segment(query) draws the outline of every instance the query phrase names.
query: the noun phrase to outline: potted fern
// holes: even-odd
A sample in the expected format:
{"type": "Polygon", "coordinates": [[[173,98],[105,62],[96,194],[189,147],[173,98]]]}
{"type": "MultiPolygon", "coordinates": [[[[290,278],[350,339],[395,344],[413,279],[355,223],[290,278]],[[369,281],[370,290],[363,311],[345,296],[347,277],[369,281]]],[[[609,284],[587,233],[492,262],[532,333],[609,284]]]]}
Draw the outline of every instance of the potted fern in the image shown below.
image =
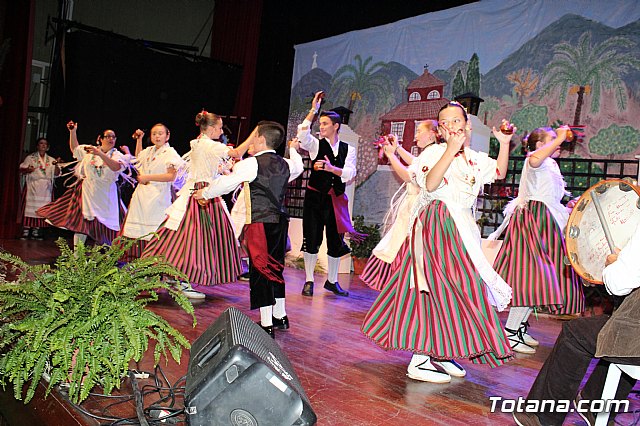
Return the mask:
{"type": "Polygon", "coordinates": [[[161,356],[168,358],[168,353],[179,364],[182,350],[190,347],[188,340],[165,320],[144,307],[149,303],[158,300],[158,290],[166,290],[180,307],[192,316],[194,327],[196,323],[193,307],[180,291],[161,280],[163,275],[181,277],[181,273],[162,259],[154,258],[137,259],[119,268],[118,261],[135,240],[123,241],[117,239],[112,246],[99,246],[88,248],[81,244],[73,251],[63,239],[56,241],[61,253],[53,267],[46,265],[30,265],[19,258],[6,252],[0,252],[0,260],[12,267],[8,274],[16,277],[7,282],[7,273],[0,274],[0,384],[12,383],[16,399],[22,399],[24,386],[29,382],[24,399],[25,405],[33,397],[37,385],[44,372],[49,378],[46,396],[56,384],[69,382],[69,399],[75,403],[85,400],[94,386],[100,385],[106,395],[119,386],[128,371],[130,360],[139,361],[147,349],[151,340],[155,341],[154,360],[157,366],[161,356]]]}
{"type": "Polygon", "coordinates": [[[376,224],[366,225],[364,221],[364,216],[359,215],[354,217],[353,224],[355,230],[367,236],[360,241],[350,241],[351,253],[353,264],[354,274],[361,274],[373,250],[381,239],[380,230],[380,225],[376,224]]]}

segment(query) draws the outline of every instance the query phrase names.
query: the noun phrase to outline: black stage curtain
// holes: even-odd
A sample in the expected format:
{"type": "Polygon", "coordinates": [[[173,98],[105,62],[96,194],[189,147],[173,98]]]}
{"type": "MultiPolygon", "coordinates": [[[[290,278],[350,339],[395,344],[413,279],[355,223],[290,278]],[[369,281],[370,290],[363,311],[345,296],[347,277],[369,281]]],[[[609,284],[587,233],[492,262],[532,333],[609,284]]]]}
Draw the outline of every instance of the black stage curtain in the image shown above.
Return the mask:
{"type": "Polygon", "coordinates": [[[53,80],[48,136],[54,152],[66,159],[72,159],[68,147],[68,132],[65,125],[68,120],[78,121],[78,135],[80,143],[94,143],[99,132],[105,129],[113,129],[118,136],[117,147],[126,144],[133,150],[136,142],[130,137],[137,127],[148,131],[155,123],[162,122],[171,130],[170,142],[181,155],[189,150],[189,141],[199,134],[193,119],[202,108],[221,115],[229,115],[233,111],[242,71],[241,67],[201,57],[193,58],[156,51],[147,43],[104,34],[98,34],[82,31],[75,31],[66,34],[62,55],[64,64],[58,68],[53,80]]]}

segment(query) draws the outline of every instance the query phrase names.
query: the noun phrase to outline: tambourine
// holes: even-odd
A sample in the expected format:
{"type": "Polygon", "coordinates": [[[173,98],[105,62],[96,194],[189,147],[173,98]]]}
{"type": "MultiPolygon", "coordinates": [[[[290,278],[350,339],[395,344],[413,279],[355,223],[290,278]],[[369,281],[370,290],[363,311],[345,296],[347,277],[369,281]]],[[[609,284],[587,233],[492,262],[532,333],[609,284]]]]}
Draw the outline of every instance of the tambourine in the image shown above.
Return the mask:
{"type": "Polygon", "coordinates": [[[640,222],[640,188],[634,180],[626,180],[612,179],[601,181],[587,190],[580,198],[574,207],[568,220],[565,236],[567,255],[571,264],[577,273],[585,280],[593,284],[603,284],[602,273],[605,266],[606,257],[613,252],[615,247],[622,249],[629,240],[640,222]]]}

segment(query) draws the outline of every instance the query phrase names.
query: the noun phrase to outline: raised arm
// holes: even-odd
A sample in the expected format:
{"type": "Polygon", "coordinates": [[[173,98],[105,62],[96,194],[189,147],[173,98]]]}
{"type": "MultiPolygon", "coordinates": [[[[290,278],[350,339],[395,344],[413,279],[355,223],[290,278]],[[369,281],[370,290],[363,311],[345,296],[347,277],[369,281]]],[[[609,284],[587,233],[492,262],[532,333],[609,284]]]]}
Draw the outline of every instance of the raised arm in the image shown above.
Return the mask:
{"type": "MultiPolygon", "coordinates": [[[[513,127],[513,133],[509,134],[505,134],[501,131],[493,126],[492,130],[493,134],[500,143],[499,151],[498,155],[496,159],[498,172],[496,179],[500,180],[505,178],[508,170],[509,155],[510,147],[510,142],[513,135],[517,129],[516,127],[513,127]]],[[[503,120],[504,123],[507,120],[503,120]]]]}
{"type": "Polygon", "coordinates": [[[138,129],[137,128],[133,135],[133,138],[137,140],[136,141],[135,156],[137,157],[143,149],[143,139],[145,134],[142,130],[138,129]]]}
{"type": "Polygon", "coordinates": [[[403,181],[408,182],[411,180],[411,175],[407,169],[395,154],[397,153],[401,156],[403,160],[409,164],[413,162],[414,157],[399,145],[396,138],[392,138],[390,134],[387,138],[388,143],[383,146],[384,153],[393,169],[403,181]],[[408,162],[403,156],[402,151],[410,157],[408,162]]]}
{"type": "Polygon", "coordinates": [[[425,187],[428,192],[434,191],[439,188],[444,176],[457,154],[463,147],[467,136],[465,134],[463,130],[456,132],[449,131],[446,127],[443,126],[440,131],[447,144],[446,149],[442,156],[430,171],[426,174],[425,187]]]}
{"type": "Polygon", "coordinates": [[[569,129],[569,127],[565,125],[557,129],[556,132],[557,137],[538,149],[532,152],[529,156],[529,166],[534,168],[538,168],[546,158],[553,154],[557,149],[561,143],[565,141],[567,132],[569,129]]]}
{"type": "Polygon", "coordinates": [[[75,150],[79,145],[77,137],[77,123],[73,122],[74,121],[70,121],[67,123],[67,127],[70,133],[69,140],[69,146],[72,153],[74,153],[75,150]]]}
{"type": "Polygon", "coordinates": [[[249,148],[250,144],[254,142],[255,137],[257,137],[257,133],[258,127],[256,126],[247,139],[235,148],[229,150],[228,153],[229,156],[240,159],[242,158],[249,148]]]}

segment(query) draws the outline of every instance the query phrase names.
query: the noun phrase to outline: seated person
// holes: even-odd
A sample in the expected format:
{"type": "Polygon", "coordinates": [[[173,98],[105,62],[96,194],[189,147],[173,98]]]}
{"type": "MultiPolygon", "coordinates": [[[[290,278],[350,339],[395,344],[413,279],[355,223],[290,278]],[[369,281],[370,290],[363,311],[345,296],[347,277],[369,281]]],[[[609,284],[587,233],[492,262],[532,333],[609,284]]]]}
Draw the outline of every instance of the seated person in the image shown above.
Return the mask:
{"type": "MultiPolygon", "coordinates": [[[[618,250],[607,257],[603,274],[603,281],[609,293],[622,296],[630,294],[611,316],[606,315],[580,318],[565,323],[550,354],[539,373],[527,397],[527,401],[542,400],[566,401],[573,400],[576,407],[580,400],[600,400],[608,369],[609,363],[640,365],[640,342],[631,336],[637,336],[637,331],[640,327],[640,291],[630,292],[640,286],[640,226],[638,226],[630,240],[622,250],[618,250]],[[600,359],[582,390],[577,392],[591,361],[595,357],[600,359]]],[[[567,412],[550,412],[547,404],[538,412],[514,412],[513,416],[518,425],[562,425],[567,412]]],[[[624,400],[635,385],[635,381],[623,373],[614,399],[624,400]]],[[[587,423],[594,426],[597,413],[586,412],[578,412],[587,423]]],[[[616,413],[611,412],[610,421],[616,413]]],[[[532,404],[528,403],[525,408],[532,404]]]]}

